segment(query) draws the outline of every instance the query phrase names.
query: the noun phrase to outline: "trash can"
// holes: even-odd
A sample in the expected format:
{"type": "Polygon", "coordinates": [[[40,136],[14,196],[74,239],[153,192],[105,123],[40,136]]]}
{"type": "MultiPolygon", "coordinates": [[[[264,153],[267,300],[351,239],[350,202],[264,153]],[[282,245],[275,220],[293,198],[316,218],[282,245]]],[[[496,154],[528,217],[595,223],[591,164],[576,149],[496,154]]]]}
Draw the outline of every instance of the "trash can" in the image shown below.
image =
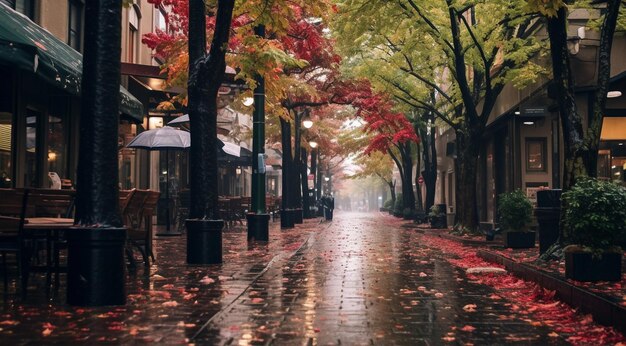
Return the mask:
{"type": "Polygon", "coordinates": [[[559,224],[561,208],[561,189],[548,189],[546,190],[539,190],[537,193],[537,208],[535,209],[535,213],[538,223],[539,241],[540,245],[539,249],[541,254],[545,253],[558,239],[560,232],[559,224]]]}

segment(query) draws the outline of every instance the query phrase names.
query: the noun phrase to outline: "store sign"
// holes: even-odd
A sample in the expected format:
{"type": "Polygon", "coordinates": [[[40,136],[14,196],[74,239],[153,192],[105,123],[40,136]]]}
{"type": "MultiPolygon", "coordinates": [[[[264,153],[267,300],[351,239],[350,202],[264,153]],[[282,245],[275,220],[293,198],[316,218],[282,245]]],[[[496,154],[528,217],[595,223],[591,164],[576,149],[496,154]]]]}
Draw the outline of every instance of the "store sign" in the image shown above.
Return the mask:
{"type": "Polygon", "coordinates": [[[529,107],[525,108],[522,108],[522,113],[521,111],[522,116],[539,117],[544,117],[547,111],[546,112],[546,107],[529,107]]]}

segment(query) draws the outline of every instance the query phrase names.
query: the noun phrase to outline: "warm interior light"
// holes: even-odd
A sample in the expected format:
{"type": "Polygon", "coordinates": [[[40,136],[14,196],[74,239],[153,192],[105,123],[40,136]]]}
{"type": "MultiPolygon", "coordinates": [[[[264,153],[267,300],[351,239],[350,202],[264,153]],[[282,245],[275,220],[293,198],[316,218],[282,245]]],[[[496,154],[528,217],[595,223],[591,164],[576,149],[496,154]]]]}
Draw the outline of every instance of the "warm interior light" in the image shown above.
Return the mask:
{"type": "Polygon", "coordinates": [[[239,175],[243,172],[242,171],[240,167],[237,167],[236,170],[236,174],[239,175]]]}
{"type": "Polygon", "coordinates": [[[51,161],[55,161],[57,157],[57,154],[54,152],[50,151],[49,153],[48,151],[48,160],[51,161]]]}
{"type": "Polygon", "coordinates": [[[149,117],[148,122],[148,129],[154,129],[163,127],[163,117],[149,117]]]}
{"type": "Polygon", "coordinates": [[[519,111],[515,111],[514,113],[515,115],[519,115],[522,113],[519,111]]]}
{"type": "Polygon", "coordinates": [[[250,106],[254,103],[254,99],[251,97],[245,97],[242,102],[244,106],[248,107],[250,106]]]}
{"type": "Polygon", "coordinates": [[[523,124],[526,125],[534,125],[534,122],[532,121],[524,121],[523,124]]]}
{"type": "Polygon", "coordinates": [[[622,92],[620,91],[609,91],[607,94],[607,98],[616,98],[622,96],[622,92]]]}
{"type": "Polygon", "coordinates": [[[311,148],[316,148],[318,145],[318,143],[314,141],[310,141],[309,144],[311,148]]]}

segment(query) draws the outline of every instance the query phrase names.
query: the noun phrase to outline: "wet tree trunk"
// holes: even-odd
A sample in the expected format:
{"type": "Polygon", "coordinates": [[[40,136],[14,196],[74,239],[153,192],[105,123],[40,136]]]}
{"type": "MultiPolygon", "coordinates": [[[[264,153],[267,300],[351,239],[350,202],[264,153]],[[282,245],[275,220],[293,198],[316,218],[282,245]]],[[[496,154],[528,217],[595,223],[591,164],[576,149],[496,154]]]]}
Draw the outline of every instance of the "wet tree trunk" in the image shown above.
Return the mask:
{"type": "Polygon", "coordinates": [[[558,10],[557,16],[548,18],[548,31],[549,35],[552,60],[554,84],[556,84],[557,96],[557,101],[563,129],[565,163],[563,173],[563,189],[567,190],[574,185],[577,177],[586,175],[586,171],[582,157],[581,147],[583,142],[583,132],[582,119],[578,113],[575,101],[574,86],[570,65],[569,53],[567,47],[567,11],[564,7],[558,10]]]}
{"type": "Polygon", "coordinates": [[[417,145],[416,154],[416,170],[414,182],[415,182],[416,190],[417,204],[416,206],[417,210],[422,211],[424,210],[421,185],[419,181],[419,177],[421,176],[421,149],[422,145],[418,143],[417,145]]]}
{"type": "Polygon", "coordinates": [[[119,118],[119,107],[121,20],[121,2],[114,0],[102,0],[100,4],[88,4],[86,9],[90,14],[91,21],[85,24],[86,39],[83,66],[80,130],[79,157],[77,173],[76,217],[75,223],[79,226],[103,228],[123,226],[118,205],[117,141],[119,118]]]}
{"type": "Polygon", "coordinates": [[[190,150],[190,185],[191,197],[190,219],[219,219],[217,176],[217,105],[218,90],[224,77],[226,65],[225,56],[229,38],[234,0],[219,0],[214,34],[208,56],[206,52],[206,9],[204,0],[189,0],[189,60],[188,103],[192,143],[190,150]]]}
{"type": "MultiPolygon", "coordinates": [[[[420,129],[420,136],[422,139],[422,147],[423,151],[422,153],[424,169],[422,173],[426,190],[425,203],[425,210],[428,211],[434,205],[437,174],[437,152],[435,144],[435,135],[434,126],[429,133],[428,129],[420,129]]],[[[427,119],[431,119],[431,124],[434,124],[434,117],[430,114],[427,119]]]]}
{"type": "Polygon", "coordinates": [[[411,153],[411,144],[408,142],[399,144],[402,163],[403,169],[402,173],[403,179],[402,191],[403,195],[403,210],[408,208],[409,210],[414,211],[415,209],[415,196],[412,184],[413,180],[412,172],[413,164],[411,153]]]}
{"type": "Polygon", "coordinates": [[[476,186],[478,157],[480,145],[476,135],[470,136],[466,136],[460,131],[456,131],[457,155],[455,162],[455,171],[457,182],[455,187],[456,201],[456,219],[455,223],[460,224],[470,232],[474,232],[478,227],[479,221],[477,203],[477,190],[476,186]]]}
{"type": "Polygon", "coordinates": [[[612,43],[616,28],[617,20],[622,2],[621,0],[606,0],[607,7],[605,17],[602,24],[600,34],[600,43],[598,49],[598,75],[597,88],[590,99],[591,106],[591,114],[589,114],[589,124],[584,138],[584,142],[583,146],[584,150],[582,155],[584,164],[586,168],[588,176],[597,177],[597,162],[602,122],[606,107],[607,92],[609,91],[611,62],[612,43]]]}
{"type": "Polygon", "coordinates": [[[300,148],[300,177],[302,196],[302,205],[304,214],[308,217],[310,208],[310,204],[308,184],[307,167],[307,159],[308,155],[305,148],[300,148]]]}

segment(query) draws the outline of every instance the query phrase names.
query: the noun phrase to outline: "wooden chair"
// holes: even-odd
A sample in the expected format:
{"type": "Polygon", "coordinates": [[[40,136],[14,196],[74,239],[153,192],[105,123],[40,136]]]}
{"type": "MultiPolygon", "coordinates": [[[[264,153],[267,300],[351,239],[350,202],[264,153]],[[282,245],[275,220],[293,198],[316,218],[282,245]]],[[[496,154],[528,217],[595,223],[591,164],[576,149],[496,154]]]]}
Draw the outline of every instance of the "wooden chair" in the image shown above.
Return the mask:
{"type": "MultiPolygon", "coordinates": [[[[135,266],[133,254],[133,241],[137,239],[143,239],[144,235],[141,229],[143,218],[143,210],[145,202],[148,196],[148,190],[135,190],[124,209],[123,218],[125,227],[127,228],[127,236],[126,253],[131,267],[135,266]]],[[[145,262],[147,260],[145,252],[142,252],[142,256],[145,262]]]]}
{"type": "Polygon", "coordinates": [[[148,195],[144,203],[143,214],[143,227],[141,227],[144,231],[143,243],[140,238],[134,239],[130,239],[134,242],[133,245],[140,247],[143,245],[143,253],[145,253],[144,262],[145,266],[149,266],[148,255],[155,262],[155,257],[152,248],[153,243],[152,220],[155,214],[157,206],[160,196],[160,192],[147,190],[148,195]]]}
{"type": "Polygon", "coordinates": [[[18,280],[22,296],[25,297],[29,274],[29,262],[31,254],[22,236],[22,227],[24,223],[25,211],[28,194],[26,191],[13,189],[0,189],[0,213],[4,214],[0,218],[0,253],[2,258],[4,281],[4,294],[8,294],[8,281],[7,254],[11,253],[15,254],[18,276],[18,280]]]}
{"type": "Polygon", "coordinates": [[[132,196],[135,192],[136,189],[133,189],[129,190],[120,190],[119,193],[119,202],[120,212],[123,217],[125,210],[132,196]]]}

